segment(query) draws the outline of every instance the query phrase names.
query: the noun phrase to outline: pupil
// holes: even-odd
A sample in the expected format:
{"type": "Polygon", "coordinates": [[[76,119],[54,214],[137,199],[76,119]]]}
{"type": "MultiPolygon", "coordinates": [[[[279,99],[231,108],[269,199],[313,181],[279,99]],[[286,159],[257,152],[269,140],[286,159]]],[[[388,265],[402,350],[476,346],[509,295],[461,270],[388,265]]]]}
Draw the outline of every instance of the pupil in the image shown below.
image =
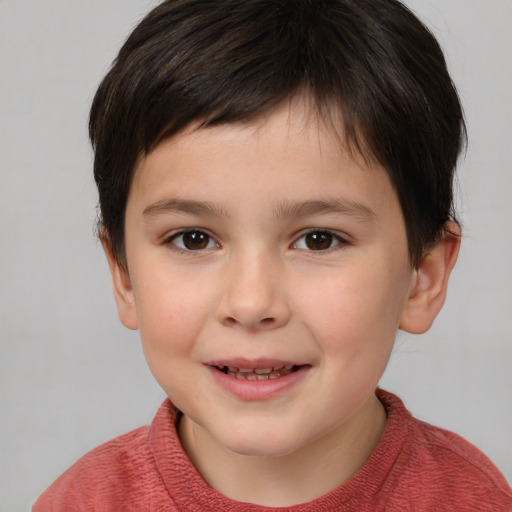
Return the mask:
{"type": "Polygon", "coordinates": [[[183,235],[183,243],[186,248],[190,250],[198,250],[206,248],[209,240],[209,236],[204,233],[200,232],[189,232],[184,234],[183,235]]]}
{"type": "Polygon", "coordinates": [[[330,248],[333,240],[333,235],[327,232],[314,232],[306,235],[306,239],[305,239],[307,247],[312,250],[325,250],[330,248]]]}

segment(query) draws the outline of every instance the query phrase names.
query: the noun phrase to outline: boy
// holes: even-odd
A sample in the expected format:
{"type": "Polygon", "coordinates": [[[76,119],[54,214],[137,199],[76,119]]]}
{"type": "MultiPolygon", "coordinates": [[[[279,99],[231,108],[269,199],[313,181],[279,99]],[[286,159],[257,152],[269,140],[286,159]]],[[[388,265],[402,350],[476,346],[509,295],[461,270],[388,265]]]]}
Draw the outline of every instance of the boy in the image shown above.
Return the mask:
{"type": "Polygon", "coordinates": [[[397,397],[376,388],[388,360],[398,328],[415,334],[427,331],[444,303],[449,275],[457,257],[461,234],[452,207],[452,176],[465,135],[462,110],[438,44],[422,24],[397,0],[168,0],[153,10],[131,34],[93,100],[90,123],[101,212],[99,232],[110,266],[120,319],[129,329],[139,329],[149,367],[168,396],[151,424],[94,449],[59,478],[36,503],[34,511],[119,510],[295,510],[299,511],[452,510],[512,511],[512,491],[490,460],[462,438],[413,419],[397,397]]]}

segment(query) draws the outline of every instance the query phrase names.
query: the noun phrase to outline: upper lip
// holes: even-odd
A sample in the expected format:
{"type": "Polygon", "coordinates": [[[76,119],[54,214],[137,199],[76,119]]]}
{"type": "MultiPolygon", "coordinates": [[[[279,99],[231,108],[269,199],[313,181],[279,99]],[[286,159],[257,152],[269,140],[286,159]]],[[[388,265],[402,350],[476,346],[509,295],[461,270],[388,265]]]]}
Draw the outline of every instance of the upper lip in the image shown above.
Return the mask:
{"type": "Polygon", "coordinates": [[[300,366],[303,364],[296,361],[282,359],[264,358],[251,359],[243,358],[230,358],[228,359],[221,359],[208,361],[204,364],[214,367],[224,367],[245,368],[256,369],[279,368],[287,366],[300,366]]]}

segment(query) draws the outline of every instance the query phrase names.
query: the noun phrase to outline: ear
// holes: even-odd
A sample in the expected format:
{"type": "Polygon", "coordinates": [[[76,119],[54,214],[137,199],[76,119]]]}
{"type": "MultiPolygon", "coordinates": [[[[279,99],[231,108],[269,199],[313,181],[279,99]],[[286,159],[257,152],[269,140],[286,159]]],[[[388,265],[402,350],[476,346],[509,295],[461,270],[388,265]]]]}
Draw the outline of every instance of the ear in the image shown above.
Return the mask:
{"type": "Polygon", "coordinates": [[[449,276],[456,262],[460,246],[461,236],[460,228],[455,222],[450,222],[445,227],[443,236],[429,250],[424,256],[414,272],[409,296],[400,321],[399,328],[413,334],[420,334],[425,332],[430,328],[443,305],[446,297],[449,276]]]}
{"type": "Polygon", "coordinates": [[[109,239],[105,236],[101,236],[101,242],[106,255],[112,279],[114,295],[118,311],[119,317],[124,326],[135,331],[138,327],[138,322],[133,290],[131,284],[129,274],[119,263],[115,256],[109,239]]]}

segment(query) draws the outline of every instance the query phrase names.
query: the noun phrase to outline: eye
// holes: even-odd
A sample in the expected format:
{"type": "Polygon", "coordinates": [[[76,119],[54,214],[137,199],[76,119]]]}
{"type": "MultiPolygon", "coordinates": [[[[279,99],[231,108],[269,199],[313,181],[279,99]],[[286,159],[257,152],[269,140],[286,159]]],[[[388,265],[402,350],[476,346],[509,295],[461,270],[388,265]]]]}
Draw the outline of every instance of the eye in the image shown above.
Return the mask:
{"type": "Polygon", "coordinates": [[[219,246],[210,235],[200,230],[195,229],[191,230],[183,231],[172,236],[169,240],[170,243],[183,250],[190,251],[199,251],[214,248],[219,246]]]}
{"type": "Polygon", "coordinates": [[[294,248],[303,250],[316,251],[326,251],[344,243],[344,240],[340,237],[329,231],[325,230],[313,230],[301,236],[293,245],[294,248]]]}

